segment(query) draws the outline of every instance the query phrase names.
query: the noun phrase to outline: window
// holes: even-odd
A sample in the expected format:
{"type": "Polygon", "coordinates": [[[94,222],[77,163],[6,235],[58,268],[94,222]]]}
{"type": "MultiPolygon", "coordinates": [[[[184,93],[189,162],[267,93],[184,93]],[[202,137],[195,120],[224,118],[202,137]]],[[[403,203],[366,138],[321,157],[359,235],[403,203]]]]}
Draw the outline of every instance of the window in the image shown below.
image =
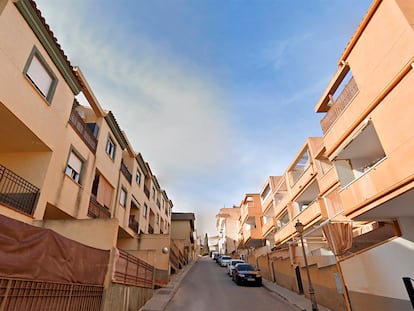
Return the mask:
{"type": "Polygon", "coordinates": [[[106,146],[106,151],[109,156],[113,159],[115,158],[116,145],[115,144],[112,138],[108,136],[108,138],[106,146]]]}
{"type": "Polygon", "coordinates": [[[37,48],[34,47],[31,53],[24,69],[24,73],[25,75],[48,102],[51,102],[57,83],[57,78],[54,74],[52,70],[47,66],[46,62],[41,55],[37,48]]]}
{"type": "Polygon", "coordinates": [[[126,206],[127,196],[127,192],[122,186],[120,194],[120,198],[119,203],[124,207],[126,206]]]}
{"type": "Polygon", "coordinates": [[[141,173],[137,168],[136,177],[136,182],[139,186],[141,182],[141,173]]]}
{"type": "Polygon", "coordinates": [[[99,126],[95,123],[87,123],[87,126],[91,131],[94,137],[97,138],[98,136],[99,130],[99,126]]]}
{"type": "Polygon", "coordinates": [[[270,193],[270,189],[271,190],[269,185],[268,184],[261,195],[261,199],[262,203],[267,199],[270,193]]]}
{"type": "Polygon", "coordinates": [[[152,191],[152,199],[155,199],[155,189],[153,186],[152,191]]]}
{"type": "Polygon", "coordinates": [[[144,203],[143,217],[147,217],[148,211],[148,207],[146,203],[144,203]]]}
{"type": "Polygon", "coordinates": [[[160,217],[157,213],[156,218],[156,224],[159,224],[160,218],[160,217]]]}
{"type": "Polygon", "coordinates": [[[290,220],[289,219],[288,211],[286,211],[277,219],[276,223],[276,227],[277,231],[278,231],[289,223],[290,220]]]}
{"type": "Polygon", "coordinates": [[[309,167],[311,163],[310,161],[309,152],[307,148],[300,156],[298,161],[296,162],[294,166],[289,172],[291,178],[292,184],[295,184],[309,167]]]}
{"type": "Polygon", "coordinates": [[[75,182],[80,183],[80,178],[83,165],[83,161],[80,156],[79,156],[72,150],[70,153],[67,165],[65,170],[65,174],[75,181],[75,182]]]}
{"type": "Polygon", "coordinates": [[[367,121],[366,124],[338,154],[333,160],[342,187],[345,186],[366,173],[386,156],[376,131],[371,121],[367,121]]]}

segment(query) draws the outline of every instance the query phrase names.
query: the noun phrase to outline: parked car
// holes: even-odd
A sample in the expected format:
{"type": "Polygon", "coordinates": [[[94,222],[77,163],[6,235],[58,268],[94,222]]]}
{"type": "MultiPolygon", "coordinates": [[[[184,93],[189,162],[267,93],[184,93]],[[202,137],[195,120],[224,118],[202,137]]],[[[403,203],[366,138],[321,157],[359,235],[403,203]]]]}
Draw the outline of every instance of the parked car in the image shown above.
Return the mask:
{"type": "Polygon", "coordinates": [[[223,254],[216,254],[214,258],[214,259],[219,265],[220,261],[219,263],[221,256],[222,258],[223,254]]]}
{"type": "Polygon", "coordinates": [[[262,284],[262,278],[260,274],[260,271],[256,269],[251,264],[245,263],[240,263],[235,265],[232,276],[233,281],[238,285],[247,284],[253,284],[259,286],[263,285],[262,284]]]}
{"type": "Polygon", "coordinates": [[[240,263],[244,263],[244,260],[238,259],[232,259],[228,265],[227,268],[227,272],[229,276],[232,276],[232,274],[236,264],[240,263]]]}
{"type": "Polygon", "coordinates": [[[232,258],[231,256],[227,256],[225,255],[221,257],[220,260],[220,266],[222,267],[226,267],[231,260],[232,258]]]}

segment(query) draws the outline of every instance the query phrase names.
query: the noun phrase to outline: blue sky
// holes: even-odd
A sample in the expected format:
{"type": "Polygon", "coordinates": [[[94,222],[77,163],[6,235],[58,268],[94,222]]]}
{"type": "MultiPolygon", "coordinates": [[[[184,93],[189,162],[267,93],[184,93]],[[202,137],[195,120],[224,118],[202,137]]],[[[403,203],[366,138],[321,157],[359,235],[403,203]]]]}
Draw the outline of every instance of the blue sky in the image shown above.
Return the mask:
{"type": "Polygon", "coordinates": [[[322,116],[314,112],[315,105],[337,68],[337,61],[371,4],[371,0],[120,0],[75,0],[71,1],[37,0],[37,5],[73,65],[82,69],[102,107],[113,112],[135,150],[141,152],[174,205],[173,212],[195,212],[197,232],[200,236],[215,235],[215,216],[220,208],[239,204],[245,193],[258,193],[269,175],[282,175],[307,138],[322,135],[319,123],[322,116]]]}

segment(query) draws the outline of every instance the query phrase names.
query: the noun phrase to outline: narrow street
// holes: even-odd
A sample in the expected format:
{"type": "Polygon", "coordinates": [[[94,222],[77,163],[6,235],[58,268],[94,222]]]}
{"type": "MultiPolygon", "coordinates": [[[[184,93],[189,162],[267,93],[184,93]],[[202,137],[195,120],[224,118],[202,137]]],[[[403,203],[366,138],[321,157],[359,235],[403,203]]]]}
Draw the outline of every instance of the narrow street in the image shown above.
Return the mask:
{"type": "Polygon", "coordinates": [[[221,311],[232,310],[259,310],[263,311],[270,310],[275,311],[279,310],[283,311],[298,310],[274,294],[268,291],[263,287],[241,286],[237,286],[226,273],[226,268],[218,266],[216,262],[209,257],[203,257],[198,260],[184,279],[175,295],[166,307],[165,311],[191,311],[195,310],[200,311],[209,310],[221,311]]]}

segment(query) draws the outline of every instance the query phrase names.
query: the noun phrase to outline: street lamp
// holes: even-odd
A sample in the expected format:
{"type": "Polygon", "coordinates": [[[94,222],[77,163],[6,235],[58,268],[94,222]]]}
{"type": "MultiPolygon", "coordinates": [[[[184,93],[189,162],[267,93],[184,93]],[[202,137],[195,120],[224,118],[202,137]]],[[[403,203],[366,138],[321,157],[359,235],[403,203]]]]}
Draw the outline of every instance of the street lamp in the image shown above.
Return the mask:
{"type": "Polygon", "coordinates": [[[303,238],[304,225],[298,219],[296,224],[295,225],[296,232],[297,232],[300,237],[305,264],[309,285],[309,293],[312,306],[312,311],[318,311],[318,308],[315,295],[313,286],[311,280],[307,258],[304,245],[303,238]]]}

